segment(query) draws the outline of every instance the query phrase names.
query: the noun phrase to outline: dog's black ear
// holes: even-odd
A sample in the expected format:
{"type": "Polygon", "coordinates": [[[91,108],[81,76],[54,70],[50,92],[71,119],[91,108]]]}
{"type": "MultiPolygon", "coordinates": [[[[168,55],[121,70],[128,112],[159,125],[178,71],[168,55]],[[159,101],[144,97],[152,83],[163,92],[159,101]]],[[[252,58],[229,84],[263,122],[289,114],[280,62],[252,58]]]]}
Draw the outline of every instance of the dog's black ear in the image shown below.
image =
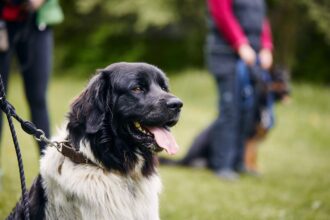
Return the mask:
{"type": "Polygon", "coordinates": [[[71,107],[71,111],[69,114],[69,128],[78,127],[85,130],[85,132],[90,134],[95,133],[101,129],[105,117],[106,111],[111,111],[109,102],[111,101],[111,90],[110,79],[109,74],[101,70],[98,75],[94,76],[90,81],[87,87],[77,99],[72,103],[71,107]]]}

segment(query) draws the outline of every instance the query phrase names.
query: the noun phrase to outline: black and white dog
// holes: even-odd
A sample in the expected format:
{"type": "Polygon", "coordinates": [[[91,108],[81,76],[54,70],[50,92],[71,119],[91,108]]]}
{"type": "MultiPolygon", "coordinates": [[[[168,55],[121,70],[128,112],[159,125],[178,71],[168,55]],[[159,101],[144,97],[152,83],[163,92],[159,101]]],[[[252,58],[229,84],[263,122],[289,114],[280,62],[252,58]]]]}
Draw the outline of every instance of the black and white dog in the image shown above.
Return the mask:
{"type": "MultiPolygon", "coordinates": [[[[95,220],[109,219],[116,220],[159,220],[158,195],[161,190],[161,182],[156,170],[157,161],[156,153],[164,149],[170,154],[176,153],[178,146],[169,129],[177,123],[182,105],[181,101],[170,93],[168,87],[168,81],[164,73],[154,66],[143,63],[115,63],[100,71],[90,81],[87,87],[73,103],[68,116],[68,121],[66,125],[53,140],[59,142],[65,141],[78,152],[86,158],[86,163],[76,163],[72,158],[65,156],[53,147],[47,147],[41,160],[40,174],[33,184],[29,192],[30,209],[31,219],[57,219],[74,220],[78,219],[95,220]]],[[[9,219],[23,219],[23,210],[21,200],[14,209],[9,219]]]]}

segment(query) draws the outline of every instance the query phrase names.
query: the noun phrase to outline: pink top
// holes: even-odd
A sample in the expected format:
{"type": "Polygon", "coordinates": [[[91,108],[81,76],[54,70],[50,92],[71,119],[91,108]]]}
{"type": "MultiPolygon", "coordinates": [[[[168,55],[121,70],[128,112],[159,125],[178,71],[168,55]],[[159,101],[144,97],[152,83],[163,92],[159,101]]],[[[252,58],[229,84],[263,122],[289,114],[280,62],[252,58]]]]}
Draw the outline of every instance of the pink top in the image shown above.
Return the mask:
{"type": "MultiPolygon", "coordinates": [[[[248,39],[245,35],[240,25],[233,12],[232,0],[208,0],[208,6],[212,16],[214,19],[217,26],[226,39],[227,39],[232,47],[236,50],[243,44],[249,43],[248,39]]],[[[270,25],[268,19],[265,19],[263,23],[261,39],[261,44],[262,48],[266,48],[272,50],[273,48],[272,37],[270,25]]]]}

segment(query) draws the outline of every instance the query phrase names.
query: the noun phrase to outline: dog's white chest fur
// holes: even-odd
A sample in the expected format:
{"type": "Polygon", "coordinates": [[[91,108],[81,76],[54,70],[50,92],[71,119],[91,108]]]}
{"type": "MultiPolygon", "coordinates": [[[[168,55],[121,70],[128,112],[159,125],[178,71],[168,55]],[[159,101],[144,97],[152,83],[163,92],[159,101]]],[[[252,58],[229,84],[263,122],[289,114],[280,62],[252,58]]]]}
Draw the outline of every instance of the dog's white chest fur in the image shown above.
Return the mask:
{"type": "Polygon", "coordinates": [[[138,173],[136,175],[124,176],[118,173],[107,172],[98,167],[89,165],[75,164],[68,159],[63,157],[55,148],[47,148],[45,155],[41,160],[41,175],[43,179],[43,185],[47,196],[46,211],[46,219],[62,219],[69,220],[73,219],[100,220],[106,219],[117,220],[159,220],[158,195],[161,189],[161,182],[159,176],[155,174],[147,178],[138,173]]]}

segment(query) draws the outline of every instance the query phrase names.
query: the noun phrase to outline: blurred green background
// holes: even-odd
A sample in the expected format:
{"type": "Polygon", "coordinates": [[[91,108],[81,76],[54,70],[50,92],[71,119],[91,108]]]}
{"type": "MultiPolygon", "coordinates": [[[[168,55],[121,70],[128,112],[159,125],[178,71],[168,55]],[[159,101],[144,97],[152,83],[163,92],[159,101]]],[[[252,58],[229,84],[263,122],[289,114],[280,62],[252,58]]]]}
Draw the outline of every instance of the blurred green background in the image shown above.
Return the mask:
{"type": "MultiPolygon", "coordinates": [[[[56,36],[56,57],[55,62],[56,74],[68,74],[66,70],[71,69],[70,74],[85,75],[91,73],[97,68],[105,66],[112,62],[125,60],[130,61],[141,60],[155,64],[167,70],[177,70],[189,67],[204,67],[203,51],[206,28],[205,16],[206,12],[206,1],[202,0],[98,0],[76,0],[74,1],[61,1],[66,17],[65,22],[55,28],[56,36]]],[[[268,0],[268,11],[273,31],[275,46],[275,63],[286,66],[290,69],[295,80],[305,80],[324,83],[330,83],[329,65],[330,49],[330,0],[268,0]]]]}

